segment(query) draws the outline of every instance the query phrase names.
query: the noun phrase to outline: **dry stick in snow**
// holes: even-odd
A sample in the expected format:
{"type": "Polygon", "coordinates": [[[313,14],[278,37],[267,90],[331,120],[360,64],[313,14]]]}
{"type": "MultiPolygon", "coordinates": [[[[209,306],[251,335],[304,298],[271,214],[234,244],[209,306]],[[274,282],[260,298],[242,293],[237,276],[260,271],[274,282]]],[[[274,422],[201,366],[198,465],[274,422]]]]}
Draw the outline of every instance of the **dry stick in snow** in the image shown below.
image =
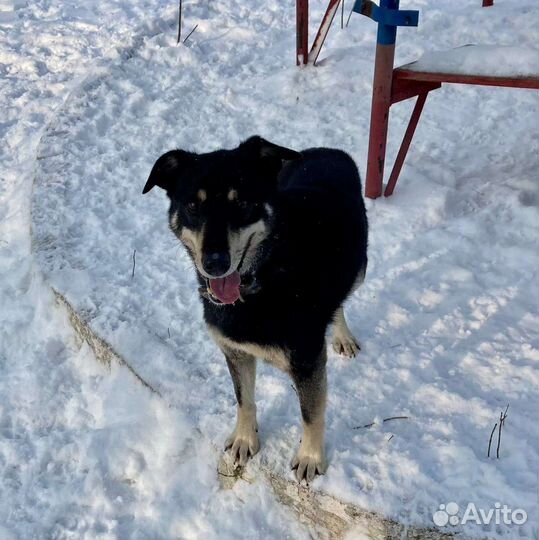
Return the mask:
{"type": "Polygon", "coordinates": [[[186,42],[189,38],[194,32],[198,26],[198,24],[196,24],[191,31],[186,37],[183,42],[185,44],[186,42]]]}
{"type": "Polygon", "coordinates": [[[491,434],[489,440],[488,448],[487,457],[490,457],[491,444],[492,442],[493,435],[495,431],[498,424],[496,422],[491,432],[491,434]]]}
{"type": "Polygon", "coordinates": [[[405,419],[409,419],[409,417],[407,416],[392,416],[394,417],[389,417],[384,419],[383,421],[384,423],[389,421],[396,420],[405,419]]]}
{"type": "Polygon", "coordinates": [[[345,0],[341,0],[341,29],[345,28],[344,27],[344,8],[345,0]]]}
{"type": "Polygon", "coordinates": [[[499,422],[495,423],[490,435],[487,454],[487,457],[490,457],[491,446],[493,437],[497,427],[498,429],[497,453],[497,457],[499,460],[499,453],[501,442],[501,433],[505,420],[507,416],[507,412],[509,407],[509,403],[505,409],[506,410],[500,413],[500,418],[499,422]]]}
{"type": "Polygon", "coordinates": [[[133,258],[132,256],[133,261],[132,272],[132,279],[133,279],[135,274],[136,260],[136,248],[133,253],[133,258]]]}
{"type": "Polygon", "coordinates": [[[179,0],[179,4],[178,21],[178,27],[177,44],[179,44],[181,39],[182,19],[182,0],[179,0]]]}
{"type": "MultiPolygon", "coordinates": [[[[410,418],[407,416],[392,416],[394,417],[390,417],[383,419],[382,423],[384,423],[395,420],[408,419],[410,418]]],[[[375,422],[371,422],[371,423],[360,426],[357,426],[351,428],[353,429],[358,429],[369,428],[375,425],[377,423],[375,422]]]]}
{"type": "Polygon", "coordinates": [[[346,24],[346,27],[348,27],[350,20],[351,17],[353,12],[354,4],[353,2],[352,4],[352,8],[349,13],[346,24]]]}
{"type": "Polygon", "coordinates": [[[501,413],[500,414],[500,418],[498,435],[497,454],[497,459],[499,459],[499,453],[501,441],[501,438],[502,428],[504,424],[507,415],[507,411],[509,407],[509,404],[508,404],[505,411],[501,413]]]}

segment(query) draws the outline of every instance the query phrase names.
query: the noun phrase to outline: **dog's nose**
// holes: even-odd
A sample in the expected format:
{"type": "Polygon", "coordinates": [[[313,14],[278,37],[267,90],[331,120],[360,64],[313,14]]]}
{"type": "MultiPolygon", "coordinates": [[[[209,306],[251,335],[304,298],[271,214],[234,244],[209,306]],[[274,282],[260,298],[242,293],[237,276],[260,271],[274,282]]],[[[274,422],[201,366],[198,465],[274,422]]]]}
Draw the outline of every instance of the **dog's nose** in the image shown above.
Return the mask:
{"type": "Polygon", "coordinates": [[[221,276],[229,270],[231,261],[230,256],[228,252],[214,252],[212,253],[208,253],[203,255],[202,260],[202,264],[204,269],[209,275],[217,277],[221,276]]]}

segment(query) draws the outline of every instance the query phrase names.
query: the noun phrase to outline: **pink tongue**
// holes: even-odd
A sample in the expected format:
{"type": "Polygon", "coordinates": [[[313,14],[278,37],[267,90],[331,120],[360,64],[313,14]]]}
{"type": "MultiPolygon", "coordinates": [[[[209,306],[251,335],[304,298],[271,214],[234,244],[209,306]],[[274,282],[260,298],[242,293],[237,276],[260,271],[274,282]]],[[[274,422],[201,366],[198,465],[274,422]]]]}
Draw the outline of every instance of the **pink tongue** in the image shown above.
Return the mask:
{"type": "Polygon", "coordinates": [[[240,274],[236,271],[231,274],[222,278],[214,278],[209,280],[212,293],[224,304],[233,304],[240,296],[240,291],[239,289],[241,281],[240,274]]]}

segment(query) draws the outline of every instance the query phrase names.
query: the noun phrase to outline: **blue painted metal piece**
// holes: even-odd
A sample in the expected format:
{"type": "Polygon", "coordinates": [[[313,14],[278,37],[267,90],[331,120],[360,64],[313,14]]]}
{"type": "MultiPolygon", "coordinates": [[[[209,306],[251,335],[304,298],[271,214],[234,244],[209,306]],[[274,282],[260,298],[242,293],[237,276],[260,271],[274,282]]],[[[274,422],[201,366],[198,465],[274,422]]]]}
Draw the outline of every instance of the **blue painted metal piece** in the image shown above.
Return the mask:
{"type": "Polygon", "coordinates": [[[399,10],[399,0],[380,0],[380,7],[371,0],[356,0],[353,9],[354,12],[364,15],[372,19],[378,23],[377,43],[385,45],[394,45],[396,41],[396,31],[398,26],[418,26],[419,18],[419,11],[415,10],[399,10]]]}

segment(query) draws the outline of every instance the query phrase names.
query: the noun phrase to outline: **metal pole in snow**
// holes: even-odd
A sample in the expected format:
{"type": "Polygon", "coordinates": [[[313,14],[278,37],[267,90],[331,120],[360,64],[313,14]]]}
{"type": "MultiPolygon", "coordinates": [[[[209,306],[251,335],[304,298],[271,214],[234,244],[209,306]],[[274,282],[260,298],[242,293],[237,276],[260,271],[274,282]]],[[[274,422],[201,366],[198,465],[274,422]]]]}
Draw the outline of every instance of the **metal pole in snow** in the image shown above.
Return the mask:
{"type": "MultiPolygon", "coordinates": [[[[371,112],[369,145],[368,154],[365,195],[370,198],[380,197],[382,193],[384,165],[385,161],[389,114],[391,103],[391,93],[397,26],[385,24],[382,19],[378,24],[377,41],[375,57],[375,63],[371,112]]],[[[380,8],[398,10],[399,6],[399,0],[380,0],[380,8]]]]}

